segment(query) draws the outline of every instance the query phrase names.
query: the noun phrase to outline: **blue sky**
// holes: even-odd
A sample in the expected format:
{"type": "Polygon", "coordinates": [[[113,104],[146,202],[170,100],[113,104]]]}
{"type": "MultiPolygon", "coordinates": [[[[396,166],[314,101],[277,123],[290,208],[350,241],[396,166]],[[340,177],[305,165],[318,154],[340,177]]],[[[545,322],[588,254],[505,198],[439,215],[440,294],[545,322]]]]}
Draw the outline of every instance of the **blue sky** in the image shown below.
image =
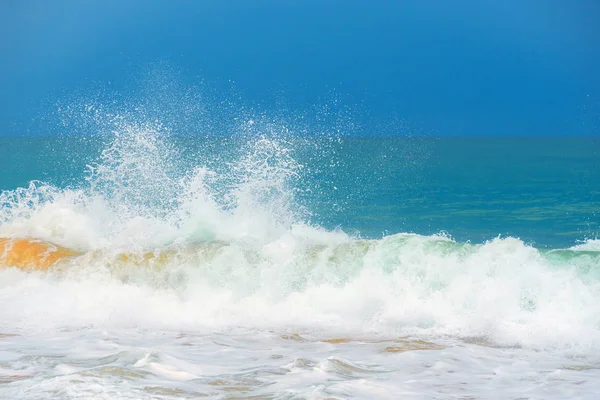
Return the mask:
{"type": "MultiPolygon", "coordinates": [[[[0,135],[23,135],[32,129],[32,120],[52,111],[55,102],[75,91],[125,89],[143,68],[158,62],[179,71],[183,86],[203,81],[217,91],[233,86],[245,104],[274,108],[281,97],[293,108],[300,109],[326,102],[333,92],[355,111],[355,117],[378,121],[397,119],[418,131],[437,136],[456,135],[597,135],[600,126],[600,2],[593,0],[558,0],[354,1],[233,1],[141,1],[65,1],[3,0],[0,7],[0,135]]],[[[37,125],[35,133],[45,133],[37,125]]]]}

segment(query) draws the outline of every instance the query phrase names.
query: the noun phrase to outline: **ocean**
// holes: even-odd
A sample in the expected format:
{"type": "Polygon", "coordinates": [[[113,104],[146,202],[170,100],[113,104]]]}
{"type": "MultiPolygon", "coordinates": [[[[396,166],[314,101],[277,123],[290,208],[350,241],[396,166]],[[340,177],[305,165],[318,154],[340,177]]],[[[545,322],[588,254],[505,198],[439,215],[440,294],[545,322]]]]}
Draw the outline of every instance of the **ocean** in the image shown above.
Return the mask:
{"type": "Polygon", "coordinates": [[[314,132],[262,118],[239,118],[225,131],[181,135],[157,120],[110,115],[86,133],[0,138],[0,399],[201,399],[597,399],[600,391],[600,138],[386,136],[386,131],[360,137],[322,131],[314,132]]]}

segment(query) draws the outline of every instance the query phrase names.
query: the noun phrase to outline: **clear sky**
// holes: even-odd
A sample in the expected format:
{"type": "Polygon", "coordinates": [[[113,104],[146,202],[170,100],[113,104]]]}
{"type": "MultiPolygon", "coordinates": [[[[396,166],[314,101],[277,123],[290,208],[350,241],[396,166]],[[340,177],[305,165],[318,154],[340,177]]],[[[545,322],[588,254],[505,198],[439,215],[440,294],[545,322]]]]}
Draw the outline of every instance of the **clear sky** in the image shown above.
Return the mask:
{"type": "Polygon", "coordinates": [[[183,79],[191,84],[200,79],[217,90],[234,85],[244,102],[268,105],[283,97],[295,108],[319,103],[334,91],[351,106],[375,119],[398,118],[419,130],[435,135],[596,135],[600,130],[600,0],[454,0],[372,1],[290,0],[266,1],[88,0],[1,0],[0,5],[0,135],[26,134],[31,121],[53,104],[54,100],[75,91],[84,91],[100,84],[121,89],[142,66],[163,62],[182,72],[183,79]]]}

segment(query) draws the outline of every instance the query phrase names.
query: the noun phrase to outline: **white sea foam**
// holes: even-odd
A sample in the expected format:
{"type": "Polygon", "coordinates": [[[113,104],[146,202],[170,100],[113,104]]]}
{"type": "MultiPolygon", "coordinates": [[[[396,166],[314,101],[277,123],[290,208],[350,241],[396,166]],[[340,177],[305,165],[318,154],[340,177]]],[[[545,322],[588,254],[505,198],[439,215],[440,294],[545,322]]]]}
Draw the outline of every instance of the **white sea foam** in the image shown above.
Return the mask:
{"type": "MultiPolygon", "coordinates": [[[[0,311],[3,326],[33,328],[99,326],[165,328],[199,330],[238,327],[266,329],[328,329],[353,334],[482,336],[497,343],[535,347],[584,348],[600,346],[600,317],[596,306],[600,296],[600,280],[586,278],[568,256],[558,264],[515,238],[496,239],[481,245],[459,244],[444,236],[394,235],[377,240],[362,240],[308,225],[295,213],[294,189],[290,182],[302,167],[295,163],[290,150],[275,138],[263,136],[248,144],[226,177],[220,177],[205,168],[179,172],[173,162],[175,152],[157,126],[122,124],[88,177],[88,187],[75,190],[54,188],[39,184],[3,194],[1,237],[34,237],[89,253],[74,260],[69,274],[35,274],[1,271],[4,301],[9,305],[0,311]],[[114,269],[116,254],[167,251],[172,254],[159,269],[137,267],[114,269]],[[216,197],[212,188],[219,183],[230,185],[223,196],[216,197]]],[[[584,260],[589,270],[599,266],[598,256],[584,260]]]]}
{"type": "MultiPolygon", "coordinates": [[[[596,368],[598,359],[589,356],[600,349],[600,279],[593,274],[600,266],[600,255],[577,256],[577,250],[597,251],[595,240],[557,255],[542,252],[514,238],[498,238],[483,244],[460,244],[447,237],[398,234],[375,240],[356,239],[340,231],[329,231],[306,223],[306,211],[296,203],[294,180],[302,169],[283,140],[265,134],[249,141],[225,176],[201,166],[188,172],[178,169],[175,152],[159,125],[121,123],[98,163],[90,168],[87,187],[66,190],[39,183],[0,195],[0,237],[35,237],[85,253],[53,272],[25,272],[11,268],[0,270],[0,332],[23,335],[3,340],[0,377],[15,381],[0,394],[35,398],[35,392],[69,399],[80,395],[114,399],[119,378],[133,381],[127,397],[143,396],[150,375],[161,382],[153,395],[169,398],[200,390],[219,370],[225,386],[261,387],[265,376],[286,375],[273,389],[275,393],[320,398],[330,396],[386,397],[400,388],[407,397],[417,398],[420,393],[439,394],[432,376],[444,379],[453,394],[461,391],[458,381],[448,378],[451,371],[458,371],[459,380],[482,386],[473,393],[485,393],[483,381],[468,374],[478,368],[496,379],[495,388],[511,389],[497,376],[501,375],[514,384],[522,374],[529,374],[533,383],[550,382],[554,378],[539,372],[548,367],[560,372],[566,359],[557,354],[585,357],[585,368],[596,368]],[[397,369],[377,343],[408,336],[436,341],[438,350],[401,358],[408,367],[397,369]],[[325,338],[342,336],[371,343],[368,353],[363,345],[283,344],[271,333],[325,338]],[[264,374],[233,376],[235,356],[227,350],[238,347],[246,359],[256,352],[264,374]],[[186,353],[174,344],[176,331],[196,337],[202,353],[186,353]],[[131,260],[145,252],[169,253],[163,261],[137,264],[131,260]],[[384,371],[414,379],[414,384],[399,385],[385,377],[384,371]],[[517,346],[525,350],[486,350],[470,343],[474,341],[492,346],[517,346]],[[20,377],[38,374],[29,390],[19,383],[20,377]],[[69,353],[65,362],[57,364],[47,352],[69,353]],[[524,356],[532,365],[516,365],[511,358],[524,356]],[[22,354],[46,354],[32,361],[23,359],[22,354]],[[538,357],[531,351],[542,349],[553,355],[538,357]],[[164,341],[147,334],[166,331],[164,341]],[[82,368],[80,358],[91,359],[89,368],[82,368]],[[122,253],[133,255],[131,259],[118,261],[122,253]],[[52,337],[61,338],[54,349],[52,337]],[[78,347],[68,351],[72,339],[78,347]],[[119,354],[108,361],[104,356],[119,354]]],[[[570,371],[567,379],[588,379],[594,372],[570,371]]]]}
{"type": "Polygon", "coordinates": [[[589,239],[584,242],[584,243],[576,245],[572,247],[571,246],[571,250],[580,251],[587,251],[600,252],[600,239],[589,239]]]}

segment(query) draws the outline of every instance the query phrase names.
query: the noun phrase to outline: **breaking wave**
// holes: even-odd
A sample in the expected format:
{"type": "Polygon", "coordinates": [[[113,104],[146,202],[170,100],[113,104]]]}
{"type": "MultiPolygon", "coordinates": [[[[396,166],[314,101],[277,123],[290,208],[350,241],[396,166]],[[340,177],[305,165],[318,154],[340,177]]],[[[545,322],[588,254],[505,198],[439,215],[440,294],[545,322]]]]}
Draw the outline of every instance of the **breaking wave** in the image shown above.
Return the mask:
{"type": "MultiPolygon", "coordinates": [[[[464,338],[484,338],[498,344],[538,347],[599,347],[600,253],[596,240],[565,250],[538,250],[515,238],[498,238],[482,244],[459,243],[443,235],[428,236],[400,233],[377,239],[363,239],[338,230],[327,230],[310,223],[310,210],[298,200],[306,167],[297,163],[293,153],[300,142],[268,124],[247,120],[241,124],[230,159],[197,159],[194,167],[181,168],[180,151],[160,123],[142,123],[112,116],[111,131],[98,161],[88,167],[84,185],[62,188],[39,182],[0,194],[0,262],[4,268],[0,269],[1,327],[13,329],[59,329],[98,326],[202,330],[227,329],[324,330],[357,335],[445,335],[464,338]]],[[[235,141],[233,137],[223,136],[211,140],[235,141]]]]}

